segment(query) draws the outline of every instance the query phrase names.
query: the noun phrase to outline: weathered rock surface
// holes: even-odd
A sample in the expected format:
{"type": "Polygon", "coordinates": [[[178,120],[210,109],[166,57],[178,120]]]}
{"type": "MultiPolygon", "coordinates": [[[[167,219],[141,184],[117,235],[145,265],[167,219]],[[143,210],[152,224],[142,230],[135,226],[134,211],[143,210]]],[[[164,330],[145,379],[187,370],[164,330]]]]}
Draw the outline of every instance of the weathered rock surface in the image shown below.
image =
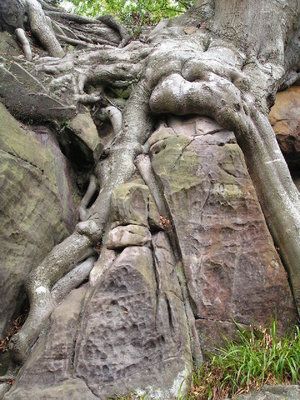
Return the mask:
{"type": "Polygon", "coordinates": [[[243,396],[239,396],[237,400],[300,400],[300,387],[291,385],[292,386],[277,385],[275,386],[266,386],[257,392],[252,392],[248,394],[243,396]]]}
{"type": "Polygon", "coordinates": [[[35,267],[52,248],[66,236],[74,227],[76,216],[74,204],[74,189],[66,161],[50,131],[46,128],[35,127],[36,132],[23,128],[7,111],[4,107],[0,104],[0,205],[0,219],[1,229],[0,248],[0,335],[15,309],[17,301],[24,301],[23,295],[17,295],[30,270],[35,267]]]}
{"type": "Polygon", "coordinates": [[[151,241],[151,234],[149,230],[145,227],[137,225],[128,225],[126,226],[119,226],[113,229],[109,232],[108,239],[106,245],[107,249],[115,249],[124,248],[128,246],[141,246],[145,245],[151,241]]]}
{"type": "Polygon", "coordinates": [[[18,389],[14,390],[12,395],[6,396],[5,395],[4,400],[8,399],[15,400],[59,400],[57,399],[66,400],[99,400],[88,388],[82,380],[76,379],[70,379],[60,384],[47,387],[35,387],[34,390],[30,389],[18,389]]]}
{"type": "MultiPolygon", "coordinates": [[[[87,298],[79,336],[76,343],[75,367],[76,375],[84,379],[87,384],[99,398],[128,393],[138,388],[150,392],[162,393],[155,398],[170,399],[175,398],[191,366],[191,356],[189,352],[189,341],[183,302],[180,298],[179,286],[177,280],[169,281],[169,288],[162,286],[161,282],[156,282],[152,251],[145,247],[127,247],[116,260],[111,268],[104,272],[96,287],[87,298]]],[[[165,265],[155,264],[158,269],[171,267],[174,272],[175,265],[165,265]]],[[[166,251],[171,251],[166,243],[166,251]]]]}
{"type": "Polygon", "coordinates": [[[73,291],[52,315],[48,333],[41,337],[34,348],[31,356],[23,368],[14,388],[5,396],[5,400],[30,399],[106,399],[112,396],[134,392],[147,393],[154,398],[167,400],[176,399],[178,394],[185,388],[192,366],[189,332],[181,290],[176,273],[176,265],[171,248],[165,233],[161,232],[153,236],[153,253],[150,248],[140,246],[126,247],[115,260],[111,251],[108,256],[95,285],[86,291],[85,287],[73,291]]]}
{"type": "Polygon", "coordinates": [[[112,212],[111,219],[116,224],[125,225],[134,224],[148,227],[151,226],[161,227],[159,214],[151,196],[148,188],[142,181],[134,180],[134,181],[118,186],[114,191],[112,197],[112,212]]]}
{"type": "MultiPolygon", "coordinates": [[[[170,215],[159,215],[148,187],[139,178],[122,185],[113,192],[110,220],[113,227],[104,238],[100,256],[90,274],[90,281],[78,289],[72,291],[53,313],[45,330],[34,347],[30,356],[20,372],[15,385],[5,396],[5,400],[28,400],[107,399],[116,395],[123,395],[133,392],[149,394],[152,399],[175,400],[188,383],[194,357],[192,324],[195,318],[202,349],[208,350],[220,345],[224,336],[233,336],[235,331],[234,320],[245,325],[252,323],[265,324],[275,315],[283,328],[296,321],[296,314],[286,275],[269,233],[240,149],[232,132],[226,131],[207,118],[172,119],[168,122],[169,126],[156,131],[149,140],[153,168],[170,215]],[[165,233],[161,222],[169,217],[173,219],[165,233]],[[187,298],[190,298],[193,314],[189,316],[187,298]],[[182,276],[181,263],[186,276],[182,276]]],[[[48,187],[42,201],[51,199],[52,211],[56,209],[56,198],[48,187]]],[[[40,161],[41,153],[34,152],[35,157],[30,162],[30,170],[40,161]]],[[[47,181],[50,188],[57,183],[50,173],[47,181]]],[[[62,237],[68,229],[56,224],[62,237]]],[[[57,214],[52,215],[51,223],[62,210],[57,206],[57,214]]],[[[37,259],[42,259],[44,249],[42,245],[37,259]]],[[[35,135],[30,132],[22,133],[25,137],[35,135]]],[[[49,236],[49,223],[47,219],[47,232],[49,236]]],[[[34,251],[31,247],[28,259],[34,251]]],[[[25,204],[31,204],[25,197],[25,204]]]]}
{"type": "Polygon", "coordinates": [[[68,125],[67,130],[69,130],[71,134],[77,136],[72,138],[73,143],[77,139],[77,143],[81,150],[81,152],[85,154],[87,158],[98,160],[99,157],[103,149],[103,145],[100,140],[96,126],[93,121],[89,112],[84,113],[79,113],[76,117],[72,119],[68,125]]]}
{"type": "Polygon", "coordinates": [[[271,110],[269,118],[274,130],[281,149],[287,161],[291,167],[300,167],[300,117],[299,113],[300,105],[300,86],[294,86],[286,90],[277,94],[275,104],[271,110]]]}
{"type": "Polygon", "coordinates": [[[266,323],[276,316],[283,327],[297,320],[286,274],[269,233],[240,149],[237,144],[233,133],[224,130],[212,121],[205,118],[183,120],[173,119],[170,123],[170,128],[163,128],[154,134],[155,140],[151,147],[153,168],[164,189],[164,194],[172,216],[182,255],[187,283],[193,305],[202,346],[208,350],[220,344],[222,336],[233,331],[233,320],[245,324],[255,323],[260,324],[266,323]]]}

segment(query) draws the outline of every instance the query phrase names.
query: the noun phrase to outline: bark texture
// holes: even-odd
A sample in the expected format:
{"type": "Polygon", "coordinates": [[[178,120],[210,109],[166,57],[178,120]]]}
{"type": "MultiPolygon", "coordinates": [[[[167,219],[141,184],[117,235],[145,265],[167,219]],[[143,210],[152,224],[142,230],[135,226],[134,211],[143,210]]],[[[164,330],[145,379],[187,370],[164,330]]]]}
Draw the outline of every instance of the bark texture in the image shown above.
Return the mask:
{"type": "Polygon", "coordinates": [[[193,364],[201,363],[203,353],[220,345],[222,336],[234,336],[234,320],[244,325],[265,324],[276,316],[283,331],[295,322],[300,309],[300,199],[268,118],[269,109],[279,89],[289,86],[297,79],[300,52],[298,48],[300,7],[299,0],[199,1],[183,16],[158,25],[145,41],[129,41],[130,35],[110,16],[94,20],[69,14],[35,0],[13,1],[14,13],[4,1],[0,9],[0,21],[4,29],[16,34],[25,56],[16,58],[13,49],[7,53],[0,66],[0,96],[9,111],[24,124],[43,124],[53,130],[76,175],[82,198],[78,211],[78,220],[73,233],[52,245],[49,253],[38,265],[30,258],[25,286],[29,302],[29,312],[25,323],[9,342],[15,365],[25,363],[17,376],[16,385],[4,396],[4,400],[97,398],[104,399],[132,392],[149,395],[155,399],[174,399],[187,389],[193,364]],[[40,50],[31,56],[36,37],[51,57],[40,50]],[[34,34],[31,39],[24,35],[26,23],[34,34]],[[66,44],[74,46],[73,52],[66,52],[66,44]],[[289,276],[290,288],[282,260],[289,276]]]}

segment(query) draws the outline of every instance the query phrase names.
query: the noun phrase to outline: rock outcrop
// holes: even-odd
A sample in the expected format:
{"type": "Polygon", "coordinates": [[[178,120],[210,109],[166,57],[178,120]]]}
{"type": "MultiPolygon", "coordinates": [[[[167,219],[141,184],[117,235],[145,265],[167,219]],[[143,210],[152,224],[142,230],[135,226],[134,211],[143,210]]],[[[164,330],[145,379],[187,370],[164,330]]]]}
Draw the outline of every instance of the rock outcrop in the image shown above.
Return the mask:
{"type": "Polygon", "coordinates": [[[187,284],[191,298],[202,347],[207,350],[219,345],[222,337],[228,337],[234,330],[234,321],[247,325],[255,323],[264,324],[276,317],[282,327],[296,321],[295,311],[286,273],[282,265],[265,222],[260,206],[241,151],[235,140],[234,134],[223,129],[211,120],[204,118],[196,118],[183,121],[174,119],[170,120],[170,128],[163,128],[154,134],[151,140],[152,166],[163,188],[164,195],[173,220],[182,258],[187,284]]]}
{"type": "Polygon", "coordinates": [[[253,392],[243,396],[239,396],[237,400],[284,400],[298,400],[300,397],[300,387],[291,385],[292,386],[277,385],[275,386],[266,386],[257,392],[253,392]]]}
{"type": "Polygon", "coordinates": [[[292,173],[297,177],[299,177],[300,165],[300,119],[299,115],[300,103],[300,86],[293,86],[287,90],[277,94],[275,104],[271,110],[270,115],[270,121],[276,134],[278,142],[287,162],[292,170],[292,173]]]}
{"type": "Polygon", "coordinates": [[[9,113],[1,103],[0,105],[0,195],[1,199],[0,206],[1,243],[0,260],[0,336],[4,333],[7,324],[18,306],[24,302],[24,290],[21,290],[24,281],[31,269],[35,267],[45,256],[50,250],[73,230],[77,218],[76,213],[77,197],[66,160],[60,150],[55,138],[49,129],[44,126],[35,126],[31,129],[17,122],[9,113]]]}
{"type": "Polygon", "coordinates": [[[269,233],[241,151],[232,132],[226,131],[207,118],[171,119],[168,127],[161,127],[149,139],[152,166],[160,191],[154,194],[139,177],[117,187],[113,194],[110,221],[111,226],[104,240],[100,257],[90,274],[90,281],[72,291],[51,316],[48,327],[40,337],[11,391],[5,396],[5,400],[76,399],[104,399],[133,392],[140,394],[147,393],[151,398],[169,400],[176,399],[179,393],[185,389],[194,361],[201,361],[201,351],[208,351],[221,344],[223,336],[234,336],[234,321],[244,324],[266,324],[275,316],[283,330],[296,321],[296,314],[286,274],[269,233]],[[160,208],[164,204],[165,215],[160,208]],[[159,205],[155,206],[154,197],[159,205]]]}

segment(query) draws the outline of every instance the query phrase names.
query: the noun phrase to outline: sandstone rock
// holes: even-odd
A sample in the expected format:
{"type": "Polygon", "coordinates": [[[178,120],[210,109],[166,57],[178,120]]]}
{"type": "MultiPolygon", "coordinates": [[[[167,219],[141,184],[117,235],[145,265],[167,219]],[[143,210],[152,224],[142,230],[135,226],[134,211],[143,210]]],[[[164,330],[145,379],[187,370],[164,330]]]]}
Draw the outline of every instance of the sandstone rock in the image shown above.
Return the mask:
{"type": "MultiPolygon", "coordinates": [[[[76,347],[75,366],[76,375],[84,379],[87,384],[99,398],[106,398],[117,394],[120,395],[135,391],[139,388],[141,392],[154,393],[157,399],[175,399],[180,387],[189,373],[191,366],[191,357],[189,349],[189,338],[183,302],[176,295],[179,289],[178,282],[169,280],[168,289],[157,286],[151,250],[144,247],[127,247],[116,260],[112,266],[102,274],[97,286],[91,292],[87,299],[76,347]]],[[[161,268],[166,268],[166,274],[169,266],[162,265],[161,268]]],[[[174,265],[170,264],[169,268],[174,269],[174,265]]],[[[174,271],[169,273],[175,278],[174,271]]]]}
{"type": "Polygon", "coordinates": [[[23,54],[21,49],[11,35],[7,32],[0,32],[0,55],[1,57],[5,56],[6,58],[8,57],[15,56],[19,56],[23,54]]]}
{"type": "Polygon", "coordinates": [[[147,186],[139,181],[134,181],[118,186],[114,191],[112,197],[112,213],[111,217],[112,221],[121,225],[134,224],[148,227],[151,226],[161,227],[159,214],[147,186]]]}
{"type": "Polygon", "coordinates": [[[147,393],[151,398],[165,400],[175,400],[180,392],[185,391],[192,368],[192,361],[189,332],[184,303],[176,272],[176,264],[172,249],[165,233],[159,232],[153,236],[153,252],[147,247],[127,247],[113,262],[112,251],[104,259],[109,262],[100,270],[94,287],[90,287],[86,293],[86,286],[73,291],[52,314],[48,329],[39,339],[11,391],[5,396],[5,400],[49,399],[54,400],[85,399],[107,399],[115,395],[121,395],[133,392],[140,394],[147,393]]]}
{"type": "Polygon", "coordinates": [[[261,324],[268,323],[272,317],[277,317],[281,326],[287,327],[297,319],[287,277],[268,230],[240,149],[235,140],[234,134],[225,130],[206,118],[195,118],[190,121],[186,120],[187,127],[173,119],[171,125],[175,134],[164,139],[159,151],[152,152],[152,166],[164,190],[164,194],[172,216],[182,255],[188,288],[193,304],[202,346],[207,350],[219,345],[222,335],[233,330],[232,320],[245,324],[256,323],[261,324]]]}
{"type": "Polygon", "coordinates": [[[78,379],[70,379],[60,384],[47,387],[35,387],[34,390],[30,389],[16,389],[13,394],[9,394],[4,397],[4,400],[70,400],[99,400],[99,398],[93,395],[93,394],[89,389],[84,382],[78,379]]]}
{"type": "Polygon", "coordinates": [[[277,385],[275,386],[265,386],[257,392],[252,392],[246,395],[240,396],[236,400],[300,400],[300,386],[292,386],[277,385]]]}
{"type": "Polygon", "coordinates": [[[27,120],[60,120],[64,120],[76,116],[76,109],[74,106],[63,103],[57,98],[47,91],[46,89],[35,76],[24,68],[19,64],[15,62],[10,62],[5,64],[0,64],[0,95],[8,109],[16,116],[27,120]],[[22,99],[26,98],[26,102],[22,101],[16,101],[16,99],[22,99]]]}
{"type": "Polygon", "coordinates": [[[71,132],[77,136],[79,144],[84,152],[88,151],[87,148],[91,151],[94,159],[97,160],[103,150],[103,146],[100,140],[96,126],[93,121],[91,117],[90,113],[80,113],[74,118],[69,122],[68,128],[71,132]]]}
{"type": "Polygon", "coordinates": [[[286,158],[289,164],[300,166],[300,118],[299,114],[300,102],[300,86],[294,86],[286,90],[277,94],[275,104],[271,110],[269,118],[276,134],[276,136],[282,151],[286,158]]]}
{"type": "Polygon", "coordinates": [[[22,295],[17,295],[30,270],[36,266],[54,246],[64,238],[74,227],[76,221],[74,189],[66,161],[50,131],[46,129],[37,133],[24,128],[8,113],[0,103],[0,184],[1,188],[0,197],[1,250],[0,255],[0,335],[15,309],[17,301],[23,301],[22,295]]]}
{"type": "Polygon", "coordinates": [[[109,249],[116,249],[123,248],[129,246],[143,246],[151,241],[151,234],[149,230],[145,227],[137,225],[129,225],[125,226],[119,226],[113,229],[109,232],[107,241],[105,246],[109,249]]]}
{"type": "Polygon", "coordinates": [[[22,371],[19,375],[16,384],[9,393],[5,396],[5,400],[56,399],[96,399],[81,380],[72,380],[74,348],[82,303],[87,289],[84,287],[72,291],[62,304],[57,307],[50,318],[49,326],[49,330],[45,335],[41,335],[22,371]]]}

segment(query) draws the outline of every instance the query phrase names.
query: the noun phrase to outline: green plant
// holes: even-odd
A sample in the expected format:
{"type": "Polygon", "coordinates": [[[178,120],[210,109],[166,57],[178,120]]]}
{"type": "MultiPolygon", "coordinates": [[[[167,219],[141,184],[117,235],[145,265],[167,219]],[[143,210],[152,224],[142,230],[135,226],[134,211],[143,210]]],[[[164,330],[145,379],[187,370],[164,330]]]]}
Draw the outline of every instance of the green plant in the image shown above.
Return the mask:
{"type": "Polygon", "coordinates": [[[193,4],[194,0],[158,0],[154,1],[150,0],[105,0],[101,1],[89,0],[69,0],[75,5],[77,13],[93,17],[100,15],[111,14],[119,19],[130,28],[134,27],[134,30],[140,28],[144,25],[152,25],[164,18],[171,18],[176,16],[183,12],[193,4]]]}
{"type": "Polygon", "coordinates": [[[192,390],[186,400],[217,400],[221,399],[248,391],[253,388],[258,388],[264,384],[277,384],[281,383],[294,384],[299,383],[300,375],[300,332],[299,327],[296,327],[293,334],[282,337],[278,334],[276,321],[269,329],[261,329],[251,328],[249,331],[238,327],[238,341],[227,342],[224,348],[220,349],[217,354],[210,356],[209,361],[203,364],[199,370],[194,373],[192,390]]]}

